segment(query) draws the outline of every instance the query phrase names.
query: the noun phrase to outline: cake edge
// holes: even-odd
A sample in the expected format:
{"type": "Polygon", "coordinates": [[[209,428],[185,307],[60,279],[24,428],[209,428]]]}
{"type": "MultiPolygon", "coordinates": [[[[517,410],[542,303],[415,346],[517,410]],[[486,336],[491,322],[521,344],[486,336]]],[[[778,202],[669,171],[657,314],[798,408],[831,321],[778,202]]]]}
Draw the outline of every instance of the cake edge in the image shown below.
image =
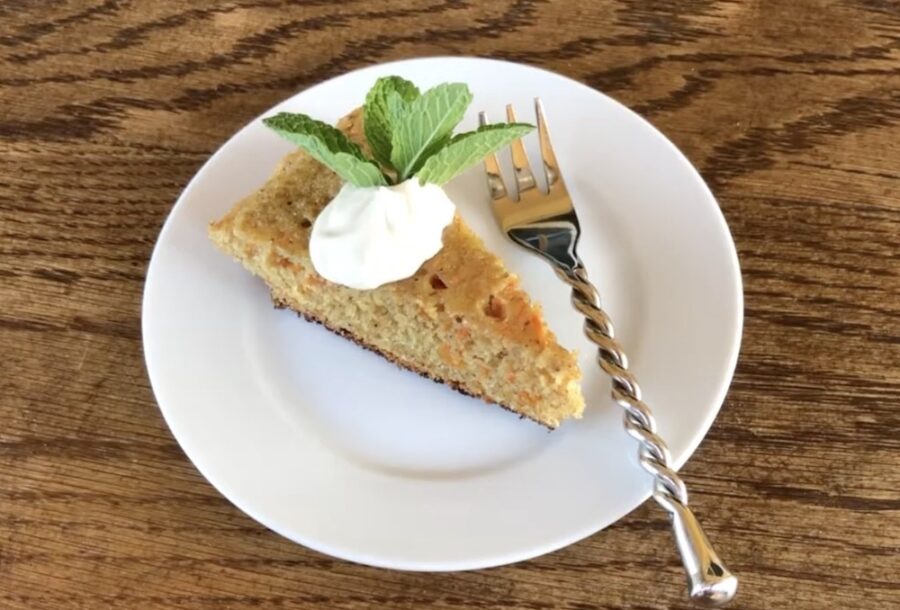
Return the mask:
{"type": "Polygon", "coordinates": [[[494,405],[498,406],[522,419],[531,421],[551,431],[557,429],[559,424],[555,426],[526,415],[508,406],[493,400],[484,394],[471,391],[461,382],[446,379],[433,375],[427,371],[406,362],[396,355],[371,345],[347,329],[335,326],[312,314],[302,311],[288,303],[287,300],[272,293],[272,302],[277,309],[283,309],[293,312],[308,322],[316,323],[333,333],[352,342],[392,363],[400,368],[417,374],[436,383],[446,385],[463,395],[479,399],[489,405],[494,405]]]}

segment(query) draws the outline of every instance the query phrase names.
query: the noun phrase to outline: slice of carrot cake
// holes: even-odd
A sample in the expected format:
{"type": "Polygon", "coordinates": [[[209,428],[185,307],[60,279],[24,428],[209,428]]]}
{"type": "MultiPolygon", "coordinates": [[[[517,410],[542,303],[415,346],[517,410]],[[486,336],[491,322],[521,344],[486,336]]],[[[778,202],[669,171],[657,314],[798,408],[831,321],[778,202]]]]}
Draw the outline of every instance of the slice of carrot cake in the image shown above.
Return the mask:
{"type": "MultiPolygon", "coordinates": [[[[293,140],[302,147],[284,158],[270,179],[256,192],[242,200],[208,230],[214,243],[267,283],[276,304],[291,309],[407,368],[553,428],[566,418],[581,416],[584,404],[575,354],[561,347],[517,279],[484,245],[452,207],[443,210],[446,219],[426,229],[417,219],[416,202],[407,201],[422,190],[452,177],[454,150],[438,165],[428,161],[470,135],[450,136],[454,123],[420,162],[378,148],[363,120],[393,122],[393,146],[404,146],[396,134],[402,127],[403,107],[389,118],[375,116],[371,92],[365,109],[356,110],[310,144],[305,132],[293,140]],[[404,264],[413,270],[395,272],[397,255],[384,252],[396,245],[401,257],[425,258],[404,264]],[[335,160],[335,149],[377,168],[361,168],[353,161],[335,160]],[[436,178],[430,185],[426,179],[396,195],[405,180],[417,180],[422,175],[436,178]],[[376,191],[395,198],[376,199],[376,191]],[[338,209],[350,197],[354,202],[338,209]],[[334,140],[337,133],[347,141],[334,140]]],[[[522,134],[524,128],[498,138],[499,128],[488,148],[483,145],[465,158],[467,166],[522,134]]],[[[287,137],[285,125],[296,128],[295,115],[282,114],[267,123],[287,137]]],[[[416,102],[434,90],[419,95],[416,89],[404,112],[414,113],[416,102]]],[[[322,131],[321,122],[307,129],[301,119],[299,131],[322,131]]],[[[386,102],[403,105],[398,94],[386,102]]]]}

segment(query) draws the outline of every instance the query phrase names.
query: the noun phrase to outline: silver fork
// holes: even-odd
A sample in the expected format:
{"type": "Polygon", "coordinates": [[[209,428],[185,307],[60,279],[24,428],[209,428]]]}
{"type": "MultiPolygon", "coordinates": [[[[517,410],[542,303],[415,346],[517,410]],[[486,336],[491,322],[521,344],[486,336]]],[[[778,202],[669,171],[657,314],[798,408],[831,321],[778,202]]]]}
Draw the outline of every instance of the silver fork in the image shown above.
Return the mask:
{"type": "MultiPolygon", "coordinates": [[[[585,318],[584,333],[598,348],[598,364],[612,378],[612,397],[624,410],[626,431],[640,443],[639,458],[641,467],[654,477],[653,497],[670,515],[675,538],[687,578],[690,597],[700,604],[710,607],[723,605],[735,597],[738,581],[718,557],[688,505],[688,494],[685,484],[671,466],[671,457],[666,444],[657,433],[656,421],[650,409],[641,399],[641,391],[633,374],[629,371],[626,355],[614,336],[614,329],[609,317],[599,306],[598,292],[590,282],[585,268],[576,251],[580,233],[579,220],[562,178],[552,146],[541,102],[536,98],[535,106],[542,159],[548,187],[547,193],[537,187],[522,141],[518,139],[510,146],[519,197],[514,201],[505,186],[496,155],[489,155],[484,162],[494,215],[501,228],[512,241],[541,256],[552,265],[557,275],[572,288],[572,304],[585,318]]],[[[507,121],[517,121],[512,106],[507,105],[507,121]]],[[[481,112],[478,119],[481,125],[488,124],[485,113],[481,112]]]]}

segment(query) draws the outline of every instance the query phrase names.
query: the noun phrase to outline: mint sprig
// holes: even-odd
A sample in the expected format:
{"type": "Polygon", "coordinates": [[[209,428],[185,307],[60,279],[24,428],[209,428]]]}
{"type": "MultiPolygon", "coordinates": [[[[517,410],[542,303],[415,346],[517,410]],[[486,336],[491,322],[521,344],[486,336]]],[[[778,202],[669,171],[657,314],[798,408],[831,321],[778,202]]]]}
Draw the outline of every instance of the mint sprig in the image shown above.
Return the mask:
{"type": "Polygon", "coordinates": [[[373,158],[367,157],[360,148],[336,128],[302,114],[283,113],[264,119],[266,125],[304,150],[317,160],[334,171],[344,180],[358,186],[380,186],[402,182],[414,176],[422,183],[444,184],[478,161],[531,131],[534,126],[522,123],[494,124],[481,127],[475,131],[453,135],[453,130],[462,119],[473,97],[465,83],[443,83],[421,94],[413,83],[396,76],[379,78],[367,95],[363,111],[364,130],[373,158]]]}

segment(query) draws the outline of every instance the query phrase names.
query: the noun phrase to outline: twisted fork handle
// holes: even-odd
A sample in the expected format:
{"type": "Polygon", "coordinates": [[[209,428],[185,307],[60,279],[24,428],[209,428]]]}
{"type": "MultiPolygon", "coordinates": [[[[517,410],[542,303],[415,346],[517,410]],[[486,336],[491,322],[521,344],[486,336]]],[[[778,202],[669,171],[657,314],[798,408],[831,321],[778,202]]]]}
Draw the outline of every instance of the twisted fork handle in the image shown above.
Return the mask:
{"type": "Polygon", "coordinates": [[[641,390],[633,374],[629,372],[626,355],[614,336],[614,328],[608,316],[598,305],[599,299],[597,291],[590,282],[583,266],[579,265],[572,269],[557,268],[556,272],[572,289],[572,305],[585,317],[584,332],[598,348],[598,364],[612,378],[612,397],[625,411],[625,425],[628,433],[640,443],[639,457],[641,466],[655,479],[653,497],[670,515],[674,534],[686,575],[691,599],[707,607],[717,607],[730,601],[736,593],[738,581],[718,557],[688,505],[688,494],[685,484],[670,465],[671,458],[667,445],[656,431],[656,421],[650,409],[641,399],[641,390]]]}

